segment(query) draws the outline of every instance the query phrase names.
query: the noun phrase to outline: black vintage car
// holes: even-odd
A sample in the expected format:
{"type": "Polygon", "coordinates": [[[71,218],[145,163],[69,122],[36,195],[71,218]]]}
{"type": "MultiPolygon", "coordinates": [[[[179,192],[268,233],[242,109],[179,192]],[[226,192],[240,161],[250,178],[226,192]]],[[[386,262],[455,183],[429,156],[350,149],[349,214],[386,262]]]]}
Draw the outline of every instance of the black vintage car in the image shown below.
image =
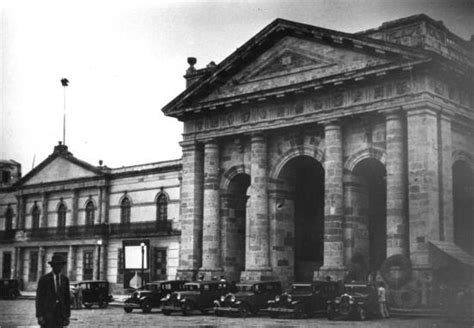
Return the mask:
{"type": "Polygon", "coordinates": [[[173,292],[162,299],[162,314],[169,315],[173,312],[180,312],[184,315],[188,315],[197,310],[204,314],[213,309],[213,301],[230,292],[233,291],[233,287],[230,283],[221,281],[200,281],[196,282],[191,282],[184,284],[184,287],[182,291],[173,292]]]}
{"type": "Polygon", "coordinates": [[[113,299],[112,295],[109,292],[109,285],[108,281],[102,280],[86,280],[88,281],[72,282],[69,284],[74,288],[80,288],[82,295],[82,301],[83,305],[87,308],[91,308],[93,304],[97,304],[100,308],[106,308],[113,299]]]}
{"type": "Polygon", "coordinates": [[[353,319],[364,320],[368,317],[376,316],[378,313],[377,290],[374,285],[365,283],[355,283],[345,284],[343,293],[327,303],[327,315],[329,320],[333,320],[337,318],[346,319],[353,319]]]}
{"type": "Polygon", "coordinates": [[[281,293],[281,283],[278,281],[263,281],[259,282],[248,282],[236,284],[237,290],[236,294],[230,293],[215,300],[214,302],[216,315],[233,314],[237,314],[242,317],[246,317],[252,314],[257,314],[262,309],[266,308],[268,301],[281,293]]]}
{"type": "Polygon", "coordinates": [[[168,280],[166,281],[157,281],[148,283],[142,288],[140,288],[133,292],[130,297],[125,300],[124,305],[124,311],[128,313],[132,312],[134,308],[135,309],[141,309],[145,313],[151,312],[152,308],[160,308],[162,299],[168,294],[170,294],[175,291],[183,289],[184,284],[188,281],[178,280],[168,280]]]}
{"type": "Polygon", "coordinates": [[[18,280],[14,279],[0,279],[0,297],[7,300],[7,299],[14,300],[19,296],[21,295],[19,289],[19,284],[18,280]]]}
{"type": "Polygon", "coordinates": [[[334,281],[315,281],[311,283],[296,283],[291,286],[290,290],[280,295],[278,295],[272,300],[268,301],[268,311],[271,317],[275,318],[283,315],[298,319],[304,317],[310,318],[317,314],[326,314],[327,306],[327,302],[334,299],[338,295],[339,287],[339,283],[334,281]]]}

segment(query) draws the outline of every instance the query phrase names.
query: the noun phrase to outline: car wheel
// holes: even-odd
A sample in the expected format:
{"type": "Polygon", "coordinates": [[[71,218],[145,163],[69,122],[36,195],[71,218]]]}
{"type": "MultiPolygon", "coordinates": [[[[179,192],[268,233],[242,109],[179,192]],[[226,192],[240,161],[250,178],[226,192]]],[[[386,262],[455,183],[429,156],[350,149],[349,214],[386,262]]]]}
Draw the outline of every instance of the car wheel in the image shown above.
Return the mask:
{"type": "Polygon", "coordinates": [[[194,308],[192,304],[188,302],[185,302],[182,306],[182,314],[186,316],[191,314],[194,308]]]}
{"type": "Polygon", "coordinates": [[[304,309],[302,304],[299,304],[295,307],[293,315],[294,319],[299,319],[303,318],[304,314],[304,309]]]}
{"type": "Polygon", "coordinates": [[[246,304],[240,304],[239,309],[239,313],[240,317],[246,318],[246,317],[250,316],[251,312],[249,306],[246,304]]]}
{"type": "Polygon", "coordinates": [[[169,316],[172,312],[169,310],[162,310],[162,313],[165,315],[169,316]]]}
{"type": "Polygon", "coordinates": [[[358,319],[362,321],[365,320],[366,320],[366,312],[364,308],[362,307],[358,307],[357,310],[357,315],[358,319]]]}
{"type": "Polygon", "coordinates": [[[15,300],[18,296],[17,292],[14,290],[10,290],[8,294],[8,299],[13,300],[15,300]]]}
{"type": "Polygon", "coordinates": [[[83,303],[86,308],[89,309],[92,307],[92,303],[83,303]]]}
{"type": "Polygon", "coordinates": [[[129,307],[124,307],[124,311],[127,313],[131,313],[133,310],[133,308],[129,307]]]}
{"type": "Polygon", "coordinates": [[[143,302],[141,306],[143,313],[150,313],[152,308],[150,302],[146,301],[144,302],[143,302]]]}
{"type": "Polygon", "coordinates": [[[332,306],[330,304],[327,308],[327,314],[328,320],[335,320],[335,312],[332,306]]]}

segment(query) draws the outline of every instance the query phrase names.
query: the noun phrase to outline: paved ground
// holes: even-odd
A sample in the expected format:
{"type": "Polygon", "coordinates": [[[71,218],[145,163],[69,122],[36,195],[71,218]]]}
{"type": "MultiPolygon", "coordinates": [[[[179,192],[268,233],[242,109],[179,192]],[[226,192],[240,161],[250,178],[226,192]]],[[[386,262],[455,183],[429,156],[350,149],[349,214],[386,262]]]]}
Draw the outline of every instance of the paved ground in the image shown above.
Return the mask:
{"type": "MultiPolygon", "coordinates": [[[[452,323],[442,319],[430,318],[417,318],[397,317],[386,320],[370,320],[365,322],[329,321],[325,318],[295,320],[287,319],[273,319],[263,316],[252,318],[224,318],[211,315],[199,315],[184,317],[180,315],[164,316],[157,309],[149,314],[144,314],[139,311],[126,314],[121,307],[111,306],[106,309],[97,309],[97,308],[77,310],[72,311],[70,327],[207,327],[311,327],[344,327],[377,328],[381,327],[400,328],[473,328],[471,324],[452,323]]],[[[21,299],[14,301],[6,301],[0,300],[0,327],[36,327],[36,320],[34,310],[34,300],[28,299],[21,299]]]]}

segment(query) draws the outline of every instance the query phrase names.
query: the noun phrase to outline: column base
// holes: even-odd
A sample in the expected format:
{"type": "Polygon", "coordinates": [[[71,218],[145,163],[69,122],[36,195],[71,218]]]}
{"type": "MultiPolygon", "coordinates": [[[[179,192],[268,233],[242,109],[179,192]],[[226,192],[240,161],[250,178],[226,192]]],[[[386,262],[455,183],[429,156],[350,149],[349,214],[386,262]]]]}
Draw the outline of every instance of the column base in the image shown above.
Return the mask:
{"type": "Polygon", "coordinates": [[[275,275],[272,270],[271,268],[264,268],[262,269],[252,269],[246,270],[241,272],[240,280],[241,282],[248,281],[264,281],[273,280],[275,279],[275,275]]]}
{"type": "Polygon", "coordinates": [[[226,278],[224,274],[224,270],[221,268],[199,268],[197,278],[200,280],[220,280],[222,276],[225,280],[226,278]]]}
{"type": "Polygon", "coordinates": [[[180,268],[178,268],[176,275],[176,279],[178,280],[195,281],[196,281],[198,269],[180,268]]]}
{"type": "Polygon", "coordinates": [[[344,280],[345,276],[346,276],[348,271],[346,267],[343,266],[339,267],[328,267],[322,266],[318,271],[314,271],[313,278],[313,280],[327,280],[329,279],[335,281],[344,280]]]}

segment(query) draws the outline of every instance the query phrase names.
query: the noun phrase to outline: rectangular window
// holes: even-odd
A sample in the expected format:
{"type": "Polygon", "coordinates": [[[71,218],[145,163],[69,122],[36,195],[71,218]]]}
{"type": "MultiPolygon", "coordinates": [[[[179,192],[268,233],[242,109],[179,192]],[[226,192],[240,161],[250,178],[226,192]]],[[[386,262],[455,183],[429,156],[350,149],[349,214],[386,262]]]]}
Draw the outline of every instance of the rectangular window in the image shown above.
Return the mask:
{"type": "Polygon", "coordinates": [[[93,251],[85,251],[83,254],[83,280],[91,280],[93,277],[93,251]]]}
{"type": "Polygon", "coordinates": [[[6,279],[10,279],[11,275],[12,261],[12,253],[10,252],[3,252],[3,259],[2,274],[2,278],[6,279]]]}
{"type": "Polygon", "coordinates": [[[162,248],[156,248],[156,247],[152,250],[154,251],[153,258],[153,280],[167,279],[167,250],[162,248]]]}
{"type": "Polygon", "coordinates": [[[29,269],[28,280],[31,282],[33,282],[37,280],[38,266],[38,251],[30,251],[29,269]]]}
{"type": "Polygon", "coordinates": [[[123,255],[123,249],[121,248],[119,248],[117,254],[117,283],[123,283],[124,275],[123,255]]]}

